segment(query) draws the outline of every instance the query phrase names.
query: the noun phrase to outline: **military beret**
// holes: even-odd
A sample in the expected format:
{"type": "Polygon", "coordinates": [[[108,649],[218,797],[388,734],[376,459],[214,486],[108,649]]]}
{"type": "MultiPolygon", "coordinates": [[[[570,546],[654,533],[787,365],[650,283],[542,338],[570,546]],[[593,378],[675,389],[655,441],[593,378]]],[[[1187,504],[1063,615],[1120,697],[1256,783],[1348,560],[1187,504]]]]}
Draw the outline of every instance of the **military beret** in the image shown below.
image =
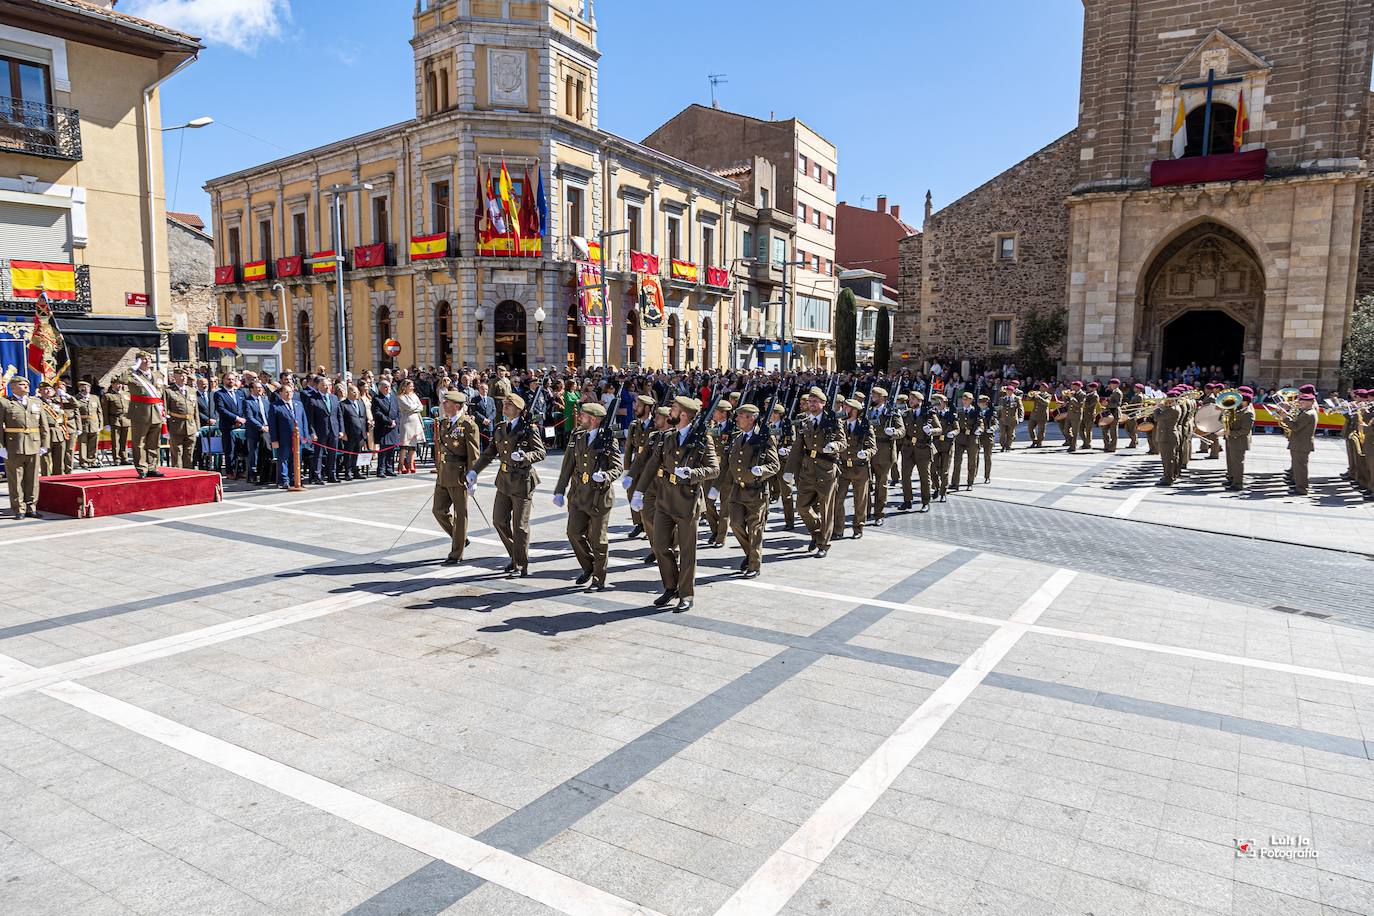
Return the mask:
{"type": "Polygon", "coordinates": [[[734,408],[732,404],[725,400],[718,401],[713,409],[726,413],[731,412],[734,408]]]}
{"type": "Polygon", "coordinates": [[[1316,394],[1309,392],[1300,392],[1298,399],[1300,401],[1316,401],[1316,394]]]}
{"type": "Polygon", "coordinates": [[[1142,383],[1135,383],[1134,387],[1136,391],[1137,390],[1143,391],[1146,386],[1142,383]]]}
{"type": "Polygon", "coordinates": [[[772,408],[772,413],[786,414],[786,406],[780,403],[776,403],[772,408]]]}
{"type": "Polygon", "coordinates": [[[961,398],[973,399],[974,395],[971,391],[965,391],[961,394],[961,398]]]}
{"type": "Polygon", "coordinates": [[[152,354],[145,350],[141,350],[136,353],[136,359],[145,359],[152,360],[153,358],[152,354]]]}
{"type": "Polygon", "coordinates": [[[656,414],[662,416],[666,417],[671,415],[671,408],[667,406],[661,406],[656,409],[656,414]]]}
{"type": "Polygon", "coordinates": [[[734,401],[738,401],[741,396],[741,392],[735,391],[731,391],[727,396],[730,400],[734,401]]]}
{"type": "Polygon", "coordinates": [[[983,394],[978,396],[978,400],[981,402],[990,402],[990,395],[983,394]]]}
{"type": "Polygon", "coordinates": [[[850,399],[845,399],[843,403],[847,406],[857,410],[862,410],[864,406],[862,402],[855,398],[848,398],[850,399]]]}
{"type": "Polygon", "coordinates": [[[873,386],[870,392],[870,395],[880,395],[884,397],[888,397],[888,391],[880,386],[873,386]]]}
{"type": "Polygon", "coordinates": [[[1121,383],[1120,379],[1114,377],[1109,380],[1109,384],[1116,385],[1120,385],[1121,383]]]}
{"type": "Polygon", "coordinates": [[[512,392],[511,394],[507,395],[507,400],[519,410],[524,410],[526,403],[520,395],[512,392]]]}
{"type": "Polygon", "coordinates": [[[923,392],[919,391],[915,391],[910,393],[909,398],[912,400],[924,400],[925,396],[923,392]]]}
{"type": "Polygon", "coordinates": [[[449,389],[444,396],[445,400],[460,404],[465,404],[467,400],[467,396],[462,392],[455,389],[449,389]]]}
{"type": "Polygon", "coordinates": [[[636,399],[637,402],[649,406],[653,406],[657,403],[654,398],[647,395],[639,395],[636,399]]]}
{"type": "Polygon", "coordinates": [[[1051,386],[1049,382],[1043,381],[1039,383],[1039,388],[1046,390],[1049,390],[1051,386]]]}
{"type": "Polygon", "coordinates": [[[677,405],[694,413],[701,411],[701,402],[697,399],[686,396],[676,396],[674,400],[677,405]]]}
{"type": "Polygon", "coordinates": [[[901,393],[896,396],[895,400],[900,403],[904,403],[908,401],[909,397],[907,393],[901,393]]]}
{"type": "Polygon", "coordinates": [[[1092,389],[1097,389],[1101,387],[1100,383],[1094,379],[1088,386],[1092,389]]]}
{"type": "Polygon", "coordinates": [[[1315,385],[1309,383],[1300,386],[1299,391],[1300,394],[1316,394],[1316,390],[1315,385]]]}
{"type": "Polygon", "coordinates": [[[936,392],[932,394],[932,400],[947,401],[947,397],[941,392],[936,392]]]}
{"type": "Polygon", "coordinates": [[[826,397],[826,393],[819,387],[813,386],[807,391],[808,396],[823,399],[826,397]]]}
{"type": "Polygon", "coordinates": [[[1076,380],[1071,383],[1071,387],[1076,388],[1083,388],[1083,382],[1076,380]]]}
{"type": "Polygon", "coordinates": [[[741,414],[758,415],[760,412],[758,407],[752,404],[745,404],[738,409],[737,413],[741,414]]]}
{"type": "Polygon", "coordinates": [[[586,414],[600,418],[606,416],[606,409],[599,403],[592,401],[587,401],[579,404],[579,410],[586,414]]]}
{"type": "Polygon", "coordinates": [[[1244,396],[1253,398],[1254,394],[1253,389],[1248,386],[1241,386],[1238,390],[1239,393],[1244,396]]]}

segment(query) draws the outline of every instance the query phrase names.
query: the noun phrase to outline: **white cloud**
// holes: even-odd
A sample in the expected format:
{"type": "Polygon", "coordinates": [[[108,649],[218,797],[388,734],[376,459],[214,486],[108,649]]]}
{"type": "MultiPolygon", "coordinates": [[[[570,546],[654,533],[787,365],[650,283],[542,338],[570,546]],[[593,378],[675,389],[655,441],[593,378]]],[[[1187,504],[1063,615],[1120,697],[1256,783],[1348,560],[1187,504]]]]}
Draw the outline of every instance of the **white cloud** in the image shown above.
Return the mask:
{"type": "Polygon", "coordinates": [[[289,0],[134,0],[124,12],[201,37],[209,44],[221,44],[242,52],[252,53],[260,42],[280,37],[284,23],[290,19],[289,0]]]}

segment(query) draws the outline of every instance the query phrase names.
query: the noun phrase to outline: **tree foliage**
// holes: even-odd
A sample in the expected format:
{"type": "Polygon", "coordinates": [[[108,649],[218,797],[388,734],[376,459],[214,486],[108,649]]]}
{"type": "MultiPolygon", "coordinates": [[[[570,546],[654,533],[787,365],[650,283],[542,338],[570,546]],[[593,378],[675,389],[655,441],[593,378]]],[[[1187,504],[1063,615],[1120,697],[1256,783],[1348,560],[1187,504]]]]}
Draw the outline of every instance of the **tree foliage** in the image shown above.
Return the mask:
{"type": "Polygon", "coordinates": [[[880,306],[877,316],[873,359],[875,370],[879,372],[884,372],[888,371],[890,360],[891,319],[886,306],[880,306]]]}
{"type": "Polygon", "coordinates": [[[1358,386],[1374,380],[1374,294],[1357,301],[1351,315],[1348,335],[1343,349],[1340,374],[1343,379],[1358,386]]]}
{"type": "Polygon", "coordinates": [[[843,289],[837,299],[835,309],[834,331],[836,348],[836,363],[839,371],[852,371],[856,365],[857,329],[857,302],[854,293],[848,289],[843,289]]]}
{"type": "Polygon", "coordinates": [[[1022,322],[1020,345],[1015,358],[1018,371],[1025,377],[1045,379],[1054,377],[1057,373],[1063,342],[1066,335],[1066,309],[1061,306],[1047,312],[1034,312],[1026,316],[1022,322]]]}

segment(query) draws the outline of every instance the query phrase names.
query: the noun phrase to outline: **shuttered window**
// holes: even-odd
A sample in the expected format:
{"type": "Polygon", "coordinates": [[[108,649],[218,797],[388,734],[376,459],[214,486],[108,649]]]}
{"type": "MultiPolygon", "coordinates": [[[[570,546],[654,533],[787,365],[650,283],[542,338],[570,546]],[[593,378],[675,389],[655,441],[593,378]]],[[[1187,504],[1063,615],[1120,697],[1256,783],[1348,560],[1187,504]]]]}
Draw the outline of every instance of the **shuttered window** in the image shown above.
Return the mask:
{"type": "Polygon", "coordinates": [[[0,201],[0,258],[62,262],[71,262],[70,211],[65,208],[47,207],[0,201]]]}

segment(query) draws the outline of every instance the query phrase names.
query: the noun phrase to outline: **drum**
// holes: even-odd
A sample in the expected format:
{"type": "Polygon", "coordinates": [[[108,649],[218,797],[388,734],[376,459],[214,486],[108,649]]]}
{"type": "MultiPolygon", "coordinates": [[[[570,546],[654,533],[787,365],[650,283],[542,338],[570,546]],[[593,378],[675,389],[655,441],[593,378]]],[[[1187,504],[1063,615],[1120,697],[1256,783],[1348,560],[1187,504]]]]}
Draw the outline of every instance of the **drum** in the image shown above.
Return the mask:
{"type": "Polygon", "coordinates": [[[1116,425],[1117,419],[1112,413],[1104,413],[1097,419],[1097,425],[1102,428],[1107,428],[1116,425]]]}
{"type": "Polygon", "coordinates": [[[1198,435],[1209,436],[1219,432],[1223,429],[1223,409],[1214,403],[1202,405],[1198,410],[1195,421],[1195,431],[1198,435]]]}
{"type": "Polygon", "coordinates": [[[1149,433],[1155,429],[1155,422],[1151,417],[1137,421],[1136,426],[1137,433],[1149,433]]]}
{"type": "Polygon", "coordinates": [[[1067,420],[1068,414],[1066,410],[1061,410],[1054,413],[1051,418],[1053,422],[1060,423],[1067,420]]]}

